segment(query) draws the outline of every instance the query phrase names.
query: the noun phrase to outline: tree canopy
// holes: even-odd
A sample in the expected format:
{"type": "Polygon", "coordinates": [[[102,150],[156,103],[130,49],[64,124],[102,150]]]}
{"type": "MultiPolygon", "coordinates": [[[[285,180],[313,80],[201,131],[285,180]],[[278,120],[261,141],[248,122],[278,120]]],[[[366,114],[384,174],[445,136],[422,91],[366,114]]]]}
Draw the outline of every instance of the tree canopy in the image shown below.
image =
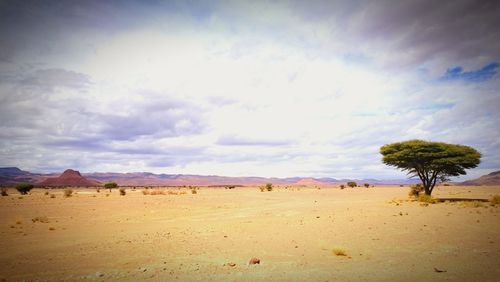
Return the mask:
{"type": "Polygon", "coordinates": [[[463,145],[449,144],[441,142],[434,142],[419,140],[411,140],[409,141],[399,142],[385,145],[380,148],[380,153],[383,155],[382,162],[387,165],[396,167],[406,172],[412,177],[418,176],[422,182],[426,194],[430,195],[435,186],[437,180],[444,182],[451,176],[466,175],[465,169],[475,168],[480,162],[481,154],[473,148],[463,145]]]}

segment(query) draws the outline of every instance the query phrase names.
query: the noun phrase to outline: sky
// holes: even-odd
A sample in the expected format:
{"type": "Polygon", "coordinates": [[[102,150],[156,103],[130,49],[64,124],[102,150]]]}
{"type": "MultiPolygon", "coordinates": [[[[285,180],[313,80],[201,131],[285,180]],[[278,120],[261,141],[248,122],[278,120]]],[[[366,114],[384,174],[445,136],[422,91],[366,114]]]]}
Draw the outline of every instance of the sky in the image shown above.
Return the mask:
{"type": "Polygon", "coordinates": [[[413,139],[420,139],[472,146],[483,154],[481,165],[460,179],[468,179],[500,169],[500,1],[348,1],[0,1],[0,166],[14,166],[34,172],[60,172],[69,167],[84,172],[146,172],[235,176],[312,177],[402,179],[406,174],[382,164],[379,149],[384,144],[413,139]]]}

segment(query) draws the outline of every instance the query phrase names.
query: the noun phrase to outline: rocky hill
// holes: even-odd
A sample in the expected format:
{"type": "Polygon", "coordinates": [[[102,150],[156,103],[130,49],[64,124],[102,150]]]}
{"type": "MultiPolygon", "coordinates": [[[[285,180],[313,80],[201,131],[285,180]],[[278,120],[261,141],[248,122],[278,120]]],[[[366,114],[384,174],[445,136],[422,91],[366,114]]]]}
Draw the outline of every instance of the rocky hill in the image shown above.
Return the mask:
{"type": "Polygon", "coordinates": [[[102,184],[98,181],[86,178],[81,175],[80,172],[70,169],[65,170],[60,176],[46,179],[36,184],[40,186],[64,187],[71,186],[78,187],[101,186],[102,184]]]}
{"type": "Polygon", "coordinates": [[[472,185],[476,186],[485,185],[500,185],[500,171],[496,171],[486,175],[484,175],[476,179],[471,180],[462,182],[461,184],[464,185],[472,185]]]}

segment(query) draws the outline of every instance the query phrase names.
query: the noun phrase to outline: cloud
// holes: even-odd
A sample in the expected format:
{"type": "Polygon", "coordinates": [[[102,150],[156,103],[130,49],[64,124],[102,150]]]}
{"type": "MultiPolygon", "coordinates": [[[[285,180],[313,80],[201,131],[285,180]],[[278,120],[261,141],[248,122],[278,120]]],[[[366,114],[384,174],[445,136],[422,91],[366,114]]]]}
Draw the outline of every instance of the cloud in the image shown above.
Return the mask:
{"type": "Polygon", "coordinates": [[[293,142],[286,140],[273,140],[267,139],[251,138],[247,138],[239,136],[221,136],[217,141],[217,145],[234,146],[282,146],[289,145],[293,142]]]}
{"type": "Polygon", "coordinates": [[[500,168],[495,156],[500,154],[498,102],[499,78],[497,74],[500,57],[498,2],[492,1],[384,1],[375,3],[368,1],[209,2],[203,4],[186,1],[149,2],[129,1],[117,5],[99,1],[87,1],[83,3],[25,1],[21,3],[4,1],[0,5],[0,34],[4,40],[0,47],[0,158],[4,164],[43,171],[58,170],[73,166],[85,171],[144,171],[203,174],[285,176],[379,177],[399,178],[405,175],[381,165],[378,150],[381,145],[413,138],[429,139],[474,146],[484,153],[481,170],[500,168]]]}

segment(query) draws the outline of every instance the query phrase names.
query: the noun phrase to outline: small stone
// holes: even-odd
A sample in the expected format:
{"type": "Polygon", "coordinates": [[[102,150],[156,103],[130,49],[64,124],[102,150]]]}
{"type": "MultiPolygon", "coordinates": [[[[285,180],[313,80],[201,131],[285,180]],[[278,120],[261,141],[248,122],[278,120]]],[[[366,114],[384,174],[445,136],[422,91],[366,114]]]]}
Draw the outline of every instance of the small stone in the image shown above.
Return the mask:
{"type": "Polygon", "coordinates": [[[230,263],[225,264],[231,267],[235,267],[236,265],[236,264],[232,262],[228,262],[230,263]]]}
{"type": "Polygon", "coordinates": [[[261,259],[257,258],[254,257],[250,259],[248,264],[250,265],[259,264],[260,264],[260,260],[261,259]]]}

